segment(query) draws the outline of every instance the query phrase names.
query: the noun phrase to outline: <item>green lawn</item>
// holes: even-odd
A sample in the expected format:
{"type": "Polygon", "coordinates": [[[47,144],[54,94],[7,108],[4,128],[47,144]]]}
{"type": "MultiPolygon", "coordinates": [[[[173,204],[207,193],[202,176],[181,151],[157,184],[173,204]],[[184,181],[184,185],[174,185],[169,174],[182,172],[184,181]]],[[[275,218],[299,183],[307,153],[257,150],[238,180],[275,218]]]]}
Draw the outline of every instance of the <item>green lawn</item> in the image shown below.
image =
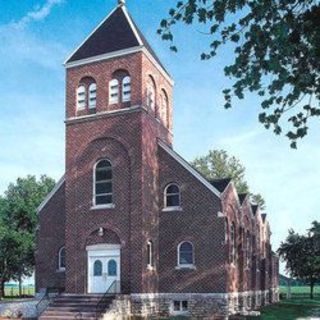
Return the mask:
{"type": "Polygon", "coordinates": [[[268,306],[261,309],[261,317],[249,317],[246,319],[255,320],[292,320],[306,318],[313,316],[315,320],[316,319],[320,319],[320,300],[315,300],[313,301],[306,299],[301,300],[297,299],[293,299],[289,300],[284,300],[277,304],[268,306]]]}
{"type": "MultiPolygon", "coordinates": [[[[17,297],[19,294],[19,290],[17,286],[6,286],[5,289],[5,293],[7,297],[17,297]]],[[[29,286],[27,287],[23,287],[22,290],[22,295],[25,296],[34,296],[35,292],[35,288],[33,286],[29,286]]]]}

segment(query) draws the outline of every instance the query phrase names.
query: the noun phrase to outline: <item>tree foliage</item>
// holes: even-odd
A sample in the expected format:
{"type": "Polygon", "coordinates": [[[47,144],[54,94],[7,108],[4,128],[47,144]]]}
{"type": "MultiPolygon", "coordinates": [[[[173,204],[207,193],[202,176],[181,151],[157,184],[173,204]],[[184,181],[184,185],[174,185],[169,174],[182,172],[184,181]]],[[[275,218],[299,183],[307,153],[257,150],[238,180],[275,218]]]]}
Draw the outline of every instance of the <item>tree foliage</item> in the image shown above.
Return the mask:
{"type": "Polygon", "coordinates": [[[250,192],[248,184],[245,178],[245,168],[237,158],[233,156],[229,156],[225,150],[211,150],[208,154],[202,157],[197,158],[191,163],[193,167],[209,180],[212,179],[216,179],[231,178],[233,181],[238,193],[248,193],[251,197],[252,202],[259,205],[263,211],[265,208],[265,202],[263,198],[260,194],[253,194],[250,192]]]}
{"type": "Polygon", "coordinates": [[[0,281],[1,285],[0,290],[0,298],[4,295],[3,288],[5,283],[11,279],[21,281],[22,277],[31,275],[34,269],[35,234],[37,225],[37,214],[36,210],[47,194],[51,191],[55,184],[54,180],[46,176],[41,176],[38,181],[35,176],[28,176],[25,178],[20,178],[14,183],[10,184],[3,197],[0,197],[0,281]]]}
{"type": "Polygon", "coordinates": [[[310,298],[313,299],[314,295],[313,293],[315,284],[320,280],[320,223],[316,221],[312,223],[312,227],[306,235],[301,235],[291,230],[285,241],[281,243],[278,253],[286,264],[286,269],[292,277],[306,281],[310,286],[310,298]]]}
{"type": "Polygon", "coordinates": [[[287,137],[291,140],[291,147],[296,148],[297,140],[307,135],[309,128],[310,118],[320,116],[319,100],[320,96],[320,6],[319,1],[313,0],[183,0],[178,0],[174,8],[169,10],[169,18],[162,20],[158,32],[164,40],[172,41],[171,49],[176,52],[178,47],[174,43],[173,26],[179,22],[188,25],[197,23],[205,26],[209,41],[208,49],[200,55],[204,61],[215,57],[219,48],[231,42],[234,48],[234,62],[224,68],[225,75],[235,80],[233,86],[223,90],[225,101],[225,109],[233,106],[234,97],[244,99],[247,92],[256,92],[261,98],[261,111],[259,115],[259,121],[267,128],[272,128],[275,134],[281,134],[285,125],[287,137]]]}

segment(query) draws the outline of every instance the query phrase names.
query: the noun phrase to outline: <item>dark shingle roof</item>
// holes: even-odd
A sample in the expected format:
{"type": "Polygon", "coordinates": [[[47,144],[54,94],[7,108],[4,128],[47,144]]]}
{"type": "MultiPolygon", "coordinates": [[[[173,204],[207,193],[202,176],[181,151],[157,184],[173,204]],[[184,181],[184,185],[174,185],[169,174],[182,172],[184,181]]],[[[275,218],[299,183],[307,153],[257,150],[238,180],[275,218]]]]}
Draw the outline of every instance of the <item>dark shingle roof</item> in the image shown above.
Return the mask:
{"type": "Polygon", "coordinates": [[[248,195],[249,194],[243,193],[238,195],[241,206],[242,205],[245,199],[248,195]]]}
{"type": "Polygon", "coordinates": [[[258,205],[252,205],[251,207],[254,215],[256,215],[256,213],[258,209],[258,205]]]}
{"type": "Polygon", "coordinates": [[[215,179],[209,180],[210,183],[217,189],[218,189],[219,192],[223,192],[229,184],[231,181],[231,179],[229,178],[226,178],[222,179],[215,179]]]}
{"type": "Polygon", "coordinates": [[[146,48],[158,63],[165,69],[160,60],[142,33],[136,25],[124,6],[118,6],[97,28],[85,41],[72,55],[67,61],[66,63],[74,62],[80,60],[97,56],[114,52],[116,51],[128,49],[142,45],[146,48]]]}

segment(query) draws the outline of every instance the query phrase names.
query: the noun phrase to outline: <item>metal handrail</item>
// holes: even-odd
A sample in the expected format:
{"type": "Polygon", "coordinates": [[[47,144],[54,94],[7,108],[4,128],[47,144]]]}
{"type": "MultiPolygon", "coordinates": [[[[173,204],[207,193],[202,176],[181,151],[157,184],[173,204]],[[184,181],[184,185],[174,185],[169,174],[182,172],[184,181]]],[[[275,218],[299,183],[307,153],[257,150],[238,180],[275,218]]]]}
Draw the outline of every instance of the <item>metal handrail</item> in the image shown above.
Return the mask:
{"type": "Polygon", "coordinates": [[[110,285],[110,286],[104,294],[103,296],[97,304],[96,307],[96,320],[100,319],[99,318],[106,309],[107,308],[107,304],[111,301],[108,300],[113,297],[114,298],[119,291],[120,281],[116,280],[110,285]]]}
{"type": "Polygon", "coordinates": [[[49,300],[50,302],[50,293],[57,292],[59,295],[61,292],[61,288],[57,288],[53,287],[52,288],[48,287],[49,288],[46,288],[45,294],[43,296],[36,305],[37,314],[39,315],[45,310],[40,311],[40,307],[45,301],[47,304],[49,300]]]}

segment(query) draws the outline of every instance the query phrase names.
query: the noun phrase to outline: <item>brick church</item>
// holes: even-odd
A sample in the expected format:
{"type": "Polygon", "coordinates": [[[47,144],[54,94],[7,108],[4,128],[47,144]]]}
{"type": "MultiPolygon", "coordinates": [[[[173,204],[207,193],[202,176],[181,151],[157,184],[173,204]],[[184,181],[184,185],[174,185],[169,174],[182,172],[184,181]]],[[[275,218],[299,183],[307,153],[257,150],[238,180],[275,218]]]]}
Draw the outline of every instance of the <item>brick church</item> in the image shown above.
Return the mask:
{"type": "Polygon", "coordinates": [[[270,228],[265,214],[261,213],[259,207],[251,204],[248,194],[238,194],[232,181],[228,179],[208,181],[173,150],[173,80],[129,14],[123,0],[119,0],[118,5],[70,56],[66,62],[66,157],[65,174],[39,208],[39,226],[37,236],[36,265],[36,287],[39,294],[51,288],[60,288],[64,293],[56,299],[66,303],[74,298],[77,306],[66,315],[57,302],[44,312],[41,319],[69,319],[69,314],[80,311],[89,318],[98,310],[101,316],[113,315],[116,320],[130,315],[164,317],[175,315],[186,315],[201,319],[247,312],[278,300],[278,258],[272,251],[270,243],[270,228]],[[92,301],[90,310],[85,309],[84,301],[92,301]]]}

